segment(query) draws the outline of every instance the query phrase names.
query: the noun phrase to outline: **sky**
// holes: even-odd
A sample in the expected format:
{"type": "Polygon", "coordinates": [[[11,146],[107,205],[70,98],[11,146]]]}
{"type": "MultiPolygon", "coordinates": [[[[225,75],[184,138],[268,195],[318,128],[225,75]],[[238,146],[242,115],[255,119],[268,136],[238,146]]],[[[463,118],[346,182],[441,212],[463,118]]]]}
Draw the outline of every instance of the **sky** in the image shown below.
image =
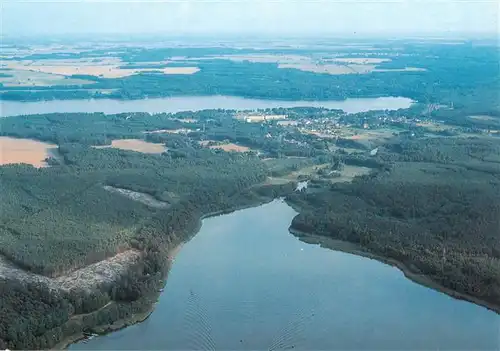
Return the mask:
{"type": "Polygon", "coordinates": [[[500,2],[493,0],[304,0],[167,0],[162,1],[154,0],[135,1],[125,0],[87,0],[73,1],[1,0],[1,31],[3,35],[12,36],[79,34],[141,34],[200,35],[221,34],[234,35],[261,34],[281,36],[286,35],[347,35],[389,35],[393,36],[454,34],[493,35],[500,33],[500,2]]]}

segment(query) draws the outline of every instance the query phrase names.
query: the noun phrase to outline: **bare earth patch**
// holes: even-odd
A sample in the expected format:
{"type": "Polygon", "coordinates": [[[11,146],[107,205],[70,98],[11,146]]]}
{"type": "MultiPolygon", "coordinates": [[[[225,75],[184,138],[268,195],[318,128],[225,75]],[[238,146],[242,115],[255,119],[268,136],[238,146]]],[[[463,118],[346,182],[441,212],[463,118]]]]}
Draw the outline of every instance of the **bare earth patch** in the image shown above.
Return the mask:
{"type": "Polygon", "coordinates": [[[498,119],[496,118],[491,116],[485,115],[471,115],[473,116],[469,116],[469,118],[477,120],[488,121],[492,121],[498,119]]]}
{"type": "Polygon", "coordinates": [[[117,193],[124,196],[136,201],[140,202],[150,207],[157,208],[166,208],[170,205],[165,202],[157,200],[157,199],[150,195],[145,193],[137,192],[131,190],[109,186],[104,186],[104,189],[111,192],[117,193]]]}
{"type": "Polygon", "coordinates": [[[16,267],[0,255],[0,277],[11,279],[26,283],[42,282],[46,284],[51,288],[56,290],[61,289],[65,291],[69,291],[76,288],[89,291],[93,290],[101,284],[114,282],[122,274],[126,272],[128,268],[138,261],[141,255],[139,251],[130,249],[104,260],[55,278],[48,277],[32,273],[16,267]]]}
{"type": "Polygon", "coordinates": [[[47,157],[51,156],[51,149],[56,149],[57,145],[42,142],[29,139],[19,139],[8,137],[0,137],[0,165],[21,163],[30,164],[36,167],[46,167],[48,166],[45,160],[47,157]]]}
{"type": "Polygon", "coordinates": [[[113,140],[111,145],[101,146],[95,146],[95,148],[109,148],[109,147],[139,152],[145,153],[160,154],[168,150],[167,149],[164,144],[155,143],[147,142],[143,140],[135,139],[123,139],[119,140],[113,140]]]}

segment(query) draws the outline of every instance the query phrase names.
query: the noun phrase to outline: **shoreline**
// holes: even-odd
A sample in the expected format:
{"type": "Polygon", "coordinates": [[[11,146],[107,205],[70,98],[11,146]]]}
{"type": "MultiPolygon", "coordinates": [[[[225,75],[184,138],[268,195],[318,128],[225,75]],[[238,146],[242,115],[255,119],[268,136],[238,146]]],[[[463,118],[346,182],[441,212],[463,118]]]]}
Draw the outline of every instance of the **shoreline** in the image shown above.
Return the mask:
{"type": "Polygon", "coordinates": [[[429,276],[412,271],[410,267],[404,263],[392,258],[382,256],[368,251],[356,244],[319,235],[300,231],[289,226],[289,232],[303,242],[310,244],[317,244],[324,248],[351,254],[366,258],[372,259],[396,268],[401,271],[406,278],[418,284],[423,286],[445,294],[453,298],[469,302],[488,309],[500,315],[500,304],[494,304],[490,302],[482,300],[474,296],[458,292],[442,285],[432,280],[429,276]]]}
{"type": "MultiPolygon", "coordinates": [[[[257,203],[252,203],[218,211],[210,212],[202,215],[198,218],[196,227],[186,240],[182,240],[174,247],[168,251],[166,259],[170,265],[164,279],[165,285],[167,281],[169,272],[176,257],[182,249],[182,247],[194,237],[201,229],[203,220],[209,218],[227,214],[241,210],[260,206],[271,202],[276,199],[265,198],[261,197],[257,203]]],[[[99,325],[92,328],[95,334],[102,336],[125,328],[129,326],[143,322],[155,311],[155,305],[163,291],[163,288],[155,294],[155,301],[149,306],[145,312],[133,314],[133,315],[126,319],[120,319],[110,324],[99,325]]],[[[51,349],[55,349],[62,350],[66,349],[71,345],[80,341],[86,338],[84,334],[81,332],[67,337],[52,347],[51,349]]],[[[76,315],[71,318],[77,318],[81,315],[76,315]]],[[[91,312],[92,313],[96,313],[101,309],[91,312]]]]}
{"type": "MultiPolygon", "coordinates": [[[[460,293],[445,287],[435,282],[426,275],[413,272],[407,265],[394,259],[375,254],[365,250],[360,246],[349,242],[300,231],[295,229],[290,226],[288,229],[290,234],[302,241],[309,244],[315,244],[328,249],[339,251],[375,260],[394,267],[400,270],[406,278],[418,284],[445,294],[453,298],[466,301],[486,308],[500,315],[500,306],[484,301],[473,296],[460,293]]],[[[272,202],[275,198],[267,198],[261,197],[257,203],[246,204],[228,209],[206,213],[199,217],[195,228],[185,241],[183,240],[169,251],[166,258],[171,263],[164,279],[166,285],[168,277],[168,273],[176,257],[182,249],[183,245],[190,241],[200,231],[204,219],[232,213],[237,211],[260,206],[272,202]]],[[[147,308],[145,312],[134,314],[126,319],[121,319],[116,321],[111,324],[99,325],[93,328],[94,332],[100,336],[114,332],[144,321],[154,312],[156,303],[162,293],[163,288],[155,294],[154,302],[147,308]]],[[[83,333],[78,333],[68,337],[53,347],[53,349],[66,349],[71,345],[86,338],[83,333]]],[[[295,210],[293,205],[286,203],[295,210]]]]}
{"type": "MultiPolygon", "coordinates": [[[[145,312],[132,315],[130,318],[124,319],[120,319],[111,324],[99,325],[93,328],[96,330],[93,332],[99,336],[103,336],[110,333],[124,329],[129,326],[145,321],[151,315],[154,310],[154,304],[151,304],[145,312]]],[[[51,348],[51,350],[66,350],[69,346],[78,342],[87,339],[83,332],[81,332],[67,337],[51,348]]]]}

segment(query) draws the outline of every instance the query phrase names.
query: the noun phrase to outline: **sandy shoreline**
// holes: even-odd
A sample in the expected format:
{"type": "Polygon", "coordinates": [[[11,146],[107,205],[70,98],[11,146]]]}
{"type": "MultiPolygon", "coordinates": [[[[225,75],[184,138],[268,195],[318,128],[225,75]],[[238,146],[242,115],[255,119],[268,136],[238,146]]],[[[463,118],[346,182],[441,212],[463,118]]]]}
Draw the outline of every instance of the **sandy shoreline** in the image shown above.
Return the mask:
{"type": "Polygon", "coordinates": [[[448,295],[457,299],[467,301],[479,305],[500,314],[500,306],[480,299],[476,297],[458,292],[443,286],[433,280],[426,275],[417,273],[413,271],[405,264],[399,261],[368,252],[358,245],[344,241],[330,238],[314,234],[305,233],[294,229],[290,227],[288,230],[302,241],[311,244],[317,244],[325,248],[348,253],[367,258],[376,260],[383,263],[390,265],[397,268],[403,273],[405,277],[416,283],[448,295]]]}

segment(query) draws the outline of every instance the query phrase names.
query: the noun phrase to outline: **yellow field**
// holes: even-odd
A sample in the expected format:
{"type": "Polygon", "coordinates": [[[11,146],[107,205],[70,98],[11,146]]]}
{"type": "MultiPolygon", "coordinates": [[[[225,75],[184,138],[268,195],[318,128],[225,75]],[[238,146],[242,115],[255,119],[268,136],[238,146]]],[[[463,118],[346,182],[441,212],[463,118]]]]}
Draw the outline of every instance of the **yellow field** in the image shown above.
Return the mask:
{"type": "Polygon", "coordinates": [[[0,137],[0,165],[22,163],[30,164],[36,167],[45,167],[48,165],[44,160],[51,155],[51,149],[56,149],[57,145],[50,144],[38,141],[27,139],[19,139],[7,137],[0,137]]]}
{"type": "MultiPolygon", "coordinates": [[[[134,69],[120,68],[123,64],[118,58],[110,57],[102,57],[94,59],[62,59],[40,60],[0,61],[0,66],[4,68],[8,68],[16,72],[29,72],[30,76],[36,73],[54,75],[60,79],[65,76],[78,75],[87,75],[106,78],[120,78],[144,72],[158,71],[164,74],[193,74],[199,71],[199,67],[176,67],[154,68],[136,68],[134,69]]],[[[167,62],[157,62],[161,64],[167,62]]]]}
{"type": "Polygon", "coordinates": [[[113,140],[111,145],[99,146],[95,146],[95,148],[115,148],[145,153],[160,154],[168,150],[167,149],[164,144],[160,144],[147,142],[143,140],[135,139],[123,139],[119,140],[113,140]]]}

